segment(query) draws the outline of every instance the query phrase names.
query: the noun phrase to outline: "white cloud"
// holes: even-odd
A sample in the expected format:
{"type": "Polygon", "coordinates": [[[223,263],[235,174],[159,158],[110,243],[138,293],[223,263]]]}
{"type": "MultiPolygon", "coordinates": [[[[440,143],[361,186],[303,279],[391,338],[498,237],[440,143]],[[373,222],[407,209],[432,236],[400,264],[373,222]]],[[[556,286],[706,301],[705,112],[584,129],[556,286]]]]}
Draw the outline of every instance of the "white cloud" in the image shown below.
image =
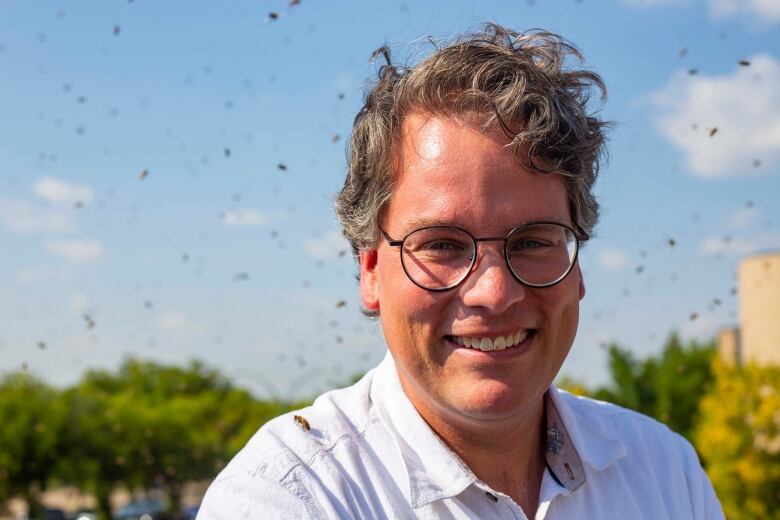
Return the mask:
{"type": "Polygon", "coordinates": [[[65,233],[74,230],[73,220],[70,214],[57,210],[41,210],[27,200],[12,200],[0,198],[0,224],[8,232],[21,234],[28,233],[65,233]]]}
{"type": "Polygon", "coordinates": [[[323,237],[307,239],[304,244],[305,250],[312,256],[317,259],[325,259],[337,257],[341,251],[349,251],[350,247],[349,243],[340,231],[332,231],[323,237]]]}
{"type": "Polygon", "coordinates": [[[103,248],[100,242],[93,240],[61,240],[48,242],[44,244],[45,249],[50,252],[65,259],[75,263],[85,263],[97,261],[102,257],[103,252],[103,248]]]}
{"type": "Polygon", "coordinates": [[[743,175],[756,170],[752,162],[759,159],[763,164],[761,171],[780,159],[780,62],[771,56],[764,54],[750,57],[750,66],[739,66],[731,75],[713,76],[692,76],[680,71],[660,90],[652,96],[659,114],[654,120],[659,131],[677,147],[686,153],[689,167],[695,175],[706,178],[743,175]],[[716,133],[710,135],[715,127],[716,133]]]}
{"type": "Polygon", "coordinates": [[[735,229],[745,229],[749,224],[755,220],[759,213],[755,207],[745,207],[747,208],[742,208],[733,214],[730,221],[730,226],[735,229]]]}
{"type": "Polygon", "coordinates": [[[721,254],[730,255],[738,255],[740,256],[755,253],[760,251],[776,249],[780,248],[780,235],[776,234],[763,234],[750,237],[710,237],[704,240],[699,249],[700,253],[704,255],[717,255],[721,254]]]}
{"type": "MultiPolygon", "coordinates": [[[[709,11],[714,17],[721,18],[739,16],[749,17],[761,23],[767,23],[780,22],[780,2],[776,0],[696,0],[709,6],[709,11]]],[[[624,4],[635,7],[650,8],[679,4],[687,4],[690,0],[619,0],[624,4]]]]}
{"type": "Polygon", "coordinates": [[[40,266],[36,266],[21,268],[14,273],[14,280],[20,284],[27,284],[48,279],[56,275],[56,271],[50,265],[42,265],[40,266]]]}
{"type": "Polygon", "coordinates": [[[168,310],[160,313],[157,318],[156,323],[157,327],[162,330],[183,339],[196,337],[202,335],[205,329],[203,324],[188,317],[185,312],[177,310],[168,310]]]}
{"type": "Polygon", "coordinates": [[[91,307],[89,299],[85,294],[81,293],[75,293],[70,296],[69,301],[69,306],[71,310],[77,313],[84,313],[89,311],[91,307]]]}
{"type": "Polygon", "coordinates": [[[613,249],[602,249],[599,254],[598,260],[601,267],[610,271],[614,271],[623,269],[628,265],[629,259],[625,253],[619,250],[613,249]]]}
{"type": "Polygon", "coordinates": [[[28,200],[20,199],[6,199],[0,198],[0,226],[9,232],[18,234],[45,233],[57,234],[70,232],[74,230],[73,208],[76,203],[90,203],[94,197],[93,190],[85,186],[79,186],[51,177],[45,177],[36,181],[33,185],[33,191],[35,195],[50,205],[48,206],[28,200]]]}
{"type": "Polygon", "coordinates": [[[257,227],[265,225],[269,219],[262,213],[256,210],[237,210],[235,211],[227,211],[222,214],[221,217],[222,224],[228,227],[257,227]]]}
{"type": "Polygon", "coordinates": [[[93,190],[85,186],[78,186],[49,176],[42,178],[35,182],[33,188],[36,195],[45,200],[53,204],[66,206],[73,206],[76,202],[86,203],[91,202],[94,196],[93,190]]]}
{"type": "Polygon", "coordinates": [[[716,17],[725,17],[739,15],[746,15],[752,17],[761,22],[780,22],[780,1],[776,0],[709,0],[710,10],[716,17]]]}

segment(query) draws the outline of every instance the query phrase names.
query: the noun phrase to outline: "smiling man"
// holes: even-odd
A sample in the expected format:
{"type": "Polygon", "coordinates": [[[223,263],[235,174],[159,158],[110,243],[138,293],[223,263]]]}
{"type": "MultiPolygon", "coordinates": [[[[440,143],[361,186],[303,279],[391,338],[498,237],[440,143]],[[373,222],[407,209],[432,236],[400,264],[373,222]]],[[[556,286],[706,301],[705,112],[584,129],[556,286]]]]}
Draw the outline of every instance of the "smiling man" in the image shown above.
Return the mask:
{"type": "Polygon", "coordinates": [[[576,258],[596,223],[599,208],[592,193],[603,148],[605,123],[587,111],[591,90],[605,91],[596,73],[566,67],[580,54],[558,36],[542,32],[518,33],[490,24],[481,33],[464,35],[411,68],[383,67],[354,123],[347,179],[337,201],[337,212],[359,263],[361,300],[366,314],[379,318],[389,354],[355,386],[322,395],[311,407],[268,422],[210,486],[201,510],[200,519],[316,518],[723,518],[720,505],[691,445],[661,424],[623,408],[569,395],[552,384],[574,341],[585,284],[576,258]]]}

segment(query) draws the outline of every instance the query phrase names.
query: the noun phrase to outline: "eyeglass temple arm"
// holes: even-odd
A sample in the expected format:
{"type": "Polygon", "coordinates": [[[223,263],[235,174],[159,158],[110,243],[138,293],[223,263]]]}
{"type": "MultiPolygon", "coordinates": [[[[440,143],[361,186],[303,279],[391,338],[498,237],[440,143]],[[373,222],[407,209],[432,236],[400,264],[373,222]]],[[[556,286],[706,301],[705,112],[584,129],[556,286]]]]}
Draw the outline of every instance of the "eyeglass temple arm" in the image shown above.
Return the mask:
{"type": "Polygon", "coordinates": [[[403,242],[403,240],[395,240],[390,237],[382,228],[379,228],[380,231],[389,245],[394,247],[398,247],[402,246],[403,242]]]}
{"type": "Polygon", "coordinates": [[[578,234],[577,238],[580,242],[584,242],[589,240],[591,238],[589,234],[578,224],[576,224],[576,229],[578,234]]]}

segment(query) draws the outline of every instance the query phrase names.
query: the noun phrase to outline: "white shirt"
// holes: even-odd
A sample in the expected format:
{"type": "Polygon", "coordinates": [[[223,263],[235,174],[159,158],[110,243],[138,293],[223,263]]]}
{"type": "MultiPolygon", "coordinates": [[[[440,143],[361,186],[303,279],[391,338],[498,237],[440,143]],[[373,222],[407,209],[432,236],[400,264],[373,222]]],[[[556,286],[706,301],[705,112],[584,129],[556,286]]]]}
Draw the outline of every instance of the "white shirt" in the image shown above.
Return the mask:
{"type": "MultiPolygon", "coordinates": [[[[376,518],[454,518],[527,519],[522,510],[511,498],[481,482],[427,425],[403,392],[392,358],[388,354],[382,363],[353,386],[323,394],[308,408],[281,416],[265,424],[210,485],[203,501],[197,520],[376,518]]],[[[693,448],[687,441],[653,419],[617,406],[574,396],[551,386],[547,394],[547,445],[546,462],[535,519],[724,519],[721,507],[693,448]]]]}

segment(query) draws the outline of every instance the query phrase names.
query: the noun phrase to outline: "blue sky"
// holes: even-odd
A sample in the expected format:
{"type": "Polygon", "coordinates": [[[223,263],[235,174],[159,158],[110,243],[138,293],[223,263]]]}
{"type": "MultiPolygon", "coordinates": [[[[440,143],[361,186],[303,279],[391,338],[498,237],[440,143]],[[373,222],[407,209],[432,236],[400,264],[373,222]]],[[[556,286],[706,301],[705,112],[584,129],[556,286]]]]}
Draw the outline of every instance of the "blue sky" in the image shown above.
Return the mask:
{"type": "Polygon", "coordinates": [[[0,373],[26,368],[55,384],[71,384],[89,367],[114,367],[127,355],[178,363],[199,357],[260,395],[293,397],[313,394],[374,365],[385,353],[378,325],[360,316],[352,261],[333,216],[330,201],[344,179],[346,138],[362,97],[364,83],[376,70],[367,61],[372,50],[388,42],[397,59],[414,61],[430,50],[427,36],[442,40],[491,20],[520,29],[540,27],[562,34],[583,49],[588,67],[603,75],[610,93],[601,113],[617,123],[610,137],[610,157],[597,187],[603,213],[597,234],[580,255],[587,286],[578,337],[562,372],[595,385],[606,380],[604,344],[614,339],[641,356],[655,352],[673,329],[687,338],[708,339],[721,327],[738,323],[734,268],[744,255],[780,247],[780,8],[775,0],[547,0],[503,2],[302,2],[294,7],[285,2],[18,1],[0,3],[0,301],[0,373]]]}

